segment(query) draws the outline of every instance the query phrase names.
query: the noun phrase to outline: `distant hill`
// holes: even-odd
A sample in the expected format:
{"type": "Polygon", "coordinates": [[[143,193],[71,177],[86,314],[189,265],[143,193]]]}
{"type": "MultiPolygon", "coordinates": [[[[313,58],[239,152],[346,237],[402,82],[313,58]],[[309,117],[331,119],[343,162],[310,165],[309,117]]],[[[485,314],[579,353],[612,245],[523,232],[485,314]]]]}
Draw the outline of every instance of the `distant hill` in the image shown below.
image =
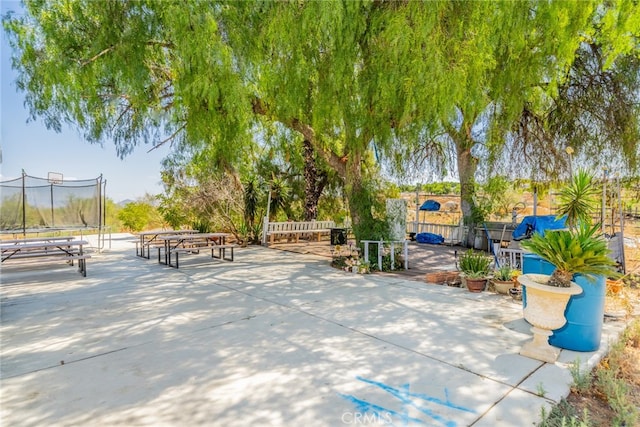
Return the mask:
{"type": "Polygon", "coordinates": [[[126,204],[131,203],[136,201],[131,199],[130,199],[126,199],[117,203],[117,205],[124,207],[126,204]]]}

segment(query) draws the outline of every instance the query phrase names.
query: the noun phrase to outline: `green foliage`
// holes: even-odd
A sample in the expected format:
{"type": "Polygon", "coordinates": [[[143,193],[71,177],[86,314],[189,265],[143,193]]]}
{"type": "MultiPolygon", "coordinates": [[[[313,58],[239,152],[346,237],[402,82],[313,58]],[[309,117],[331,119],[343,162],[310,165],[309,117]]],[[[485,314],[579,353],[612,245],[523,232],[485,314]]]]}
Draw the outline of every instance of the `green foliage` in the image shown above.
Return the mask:
{"type": "Polygon", "coordinates": [[[359,212],[361,216],[358,220],[354,220],[353,227],[353,231],[358,241],[363,240],[389,240],[389,227],[386,218],[384,201],[379,192],[374,182],[369,182],[366,186],[362,186],[357,190],[351,192],[349,200],[351,211],[359,212]]]}
{"type": "Polygon", "coordinates": [[[541,410],[541,417],[542,421],[538,424],[538,427],[592,427],[587,409],[585,408],[583,413],[581,414],[576,413],[575,409],[564,399],[562,399],[559,404],[555,406],[548,415],[543,407],[541,410]]]}
{"type": "Polygon", "coordinates": [[[183,225],[188,223],[188,216],[186,210],[183,205],[176,203],[176,199],[161,195],[160,197],[160,205],[158,209],[164,221],[173,229],[180,229],[183,225]]]}
{"type": "Polygon", "coordinates": [[[243,240],[252,243],[258,243],[261,237],[260,232],[262,228],[262,224],[259,206],[261,201],[261,190],[258,179],[250,176],[244,184],[244,222],[239,228],[239,233],[243,236],[243,240]]]}
{"type": "Polygon", "coordinates": [[[370,252],[368,261],[364,261],[363,264],[367,265],[371,269],[376,270],[380,270],[384,272],[387,272],[399,269],[402,265],[404,261],[403,255],[401,250],[395,248],[394,255],[394,264],[392,269],[391,254],[387,247],[385,251],[382,255],[381,260],[381,266],[378,266],[378,258],[377,253],[370,252]]]}
{"type": "Polygon", "coordinates": [[[606,242],[599,232],[599,225],[591,226],[582,223],[576,230],[547,230],[544,235],[536,233],[529,239],[521,242],[521,247],[532,252],[556,266],[549,285],[555,286],[568,287],[572,275],[578,273],[582,274],[593,280],[595,275],[616,276],[617,274],[614,268],[616,264],[608,255],[610,251],[606,242]],[[568,281],[564,277],[568,275],[568,281]]]}
{"type": "Polygon", "coordinates": [[[123,225],[118,217],[118,215],[122,208],[121,206],[117,204],[110,198],[106,198],[104,209],[105,211],[105,215],[104,222],[106,226],[111,227],[112,230],[116,231],[120,231],[123,225]]]}
{"type": "Polygon", "coordinates": [[[244,184],[244,206],[245,224],[249,225],[253,225],[258,215],[258,211],[260,195],[259,186],[256,177],[250,177],[244,184]]]}
{"type": "Polygon", "coordinates": [[[209,233],[213,231],[211,222],[207,219],[203,218],[199,218],[199,219],[194,220],[191,225],[193,229],[201,233],[209,233]]]}
{"type": "MultiPolygon", "coordinates": [[[[475,175],[479,162],[502,150],[525,110],[537,114],[551,109],[580,46],[599,28],[607,65],[634,78],[634,66],[615,61],[621,54],[633,57],[636,33],[624,29],[635,28],[638,13],[628,0],[606,4],[592,1],[533,2],[524,7],[520,2],[357,2],[169,2],[106,2],[26,0],[24,15],[4,18],[3,23],[14,51],[14,63],[20,73],[16,86],[24,92],[33,118],[42,117],[48,127],[58,130],[67,122],[80,130],[92,142],[113,141],[122,157],[138,144],[172,142],[176,152],[192,154],[202,179],[203,173],[246,173],[272,133],[280,137],[289,132],[297,137],[279,139],[280,166],[299,163],[298,146],[301,134],[311,145],[320,162],[344,182],[351,215],[362,234],[379,234],[371,204],[362,200],[360,187],[378,173],[368,170],[373,163],[383,163],[400,175],[409,161],[422,156],[434,169],[458,170],[464,216],[472,216],[475,175]]],[[[630,142],[636,109],[626,106],[616,111],[631,124],[624,128],[630,142]]],[[[290,198],[288,217],[303,211],[301,200],[290,198]]],[[[224,222],[235,225],[242,208],[233,208],[224,222]]],[[[626,143],[624,153],[633,158],[637,146],[626,143]]],[[[291,189],[301,184],[302,180],[293,179],[286,183],[291,189]]]]}
{"type": "Polygon", "coordinates": [[[271,220],[278,218],[278,214],[282,212],[286,217],[281,219],[290,219],[291,215],[290,203],[291,201],[291,188],[285,180],[281,178],[275,177],[269,183],[271,195],[270,204],[270,211],[269,215],[271,220]]]}
{"type": "Polygon", "coordinates": [[[598,190],[593,181],[593,175],[585,169],[579,169],[571,179],[569,185],[562,187],[559,195],[560,201],[557,213],[558,217],[566,216],[567,225],[575,228],[579,223],[591,224],[591,214],[595,211],[596,207],[598,190]]]}
{"type": "Polygon", "coordinates": [[[461,271],[471,277],[486,277],[490,271],[491,258],[480,252],[469,249],[460,256],[458,263],[461,271]]]}
{"type": "Polygon", "coordinates": [[[345,224],[345,222],[349,216],[349,213],[343,196],[334,192],[326,192],[319,201],[318,206],[318,220],[333,219],[338,225],[345,224]]]}
{"type": "Polygon", "coordinates": [[[580,358],[575,359],[569,366],[569,370],[571,374],[573,381],[572,389],[579,393],[585,393],[591,387],[592,383],[592,377],[590,372],[588,369],[584,370],[580,370],[580,358]]]}
{"type": "Polygon", "coordinates": [[[132,202],[127,204],[118,212],[118,219],[122,222],[123,226],[134,232],[140,231],[146,228],[153,218],[155,208],[147,203],[141,202],[132,202]]]}
{"type": "Polygon", "coordinates": [[[507,263],[503,263],[499,268],[494,270],[493,276],[496,280],[505,281],[509,281],[513,280],[513,276],[518,270],[513,268],[507,263]]]}
{"type": "Polygon", "coordinates": [[[625,380],[626,368],[627,364],[637,362],[634,360],[630,361],[629,356],[625,354],[625,348],[628,343],[634,341],[640,342],[640,320],[634,319],[621,335],[617,342],[612,345],[608,355],[601,363],[595,373],[595,385],[597,389],[605,398],[607,402],[615,414],[611,424],[615,426],[635,426],[640,420],[640,409],[635,406],[633,402],[629,397],[630,393],[629,387],[625,380]]]}
{"type": "Polygon", "coordinates": [[[444,195],[459,194],[460,190],[460,184],[455,182],[449,182],[445,181],[443,182],[427,183],[415,185],[413,184],[400,184],[399,187],[400,191],[405,192],[414,192],[417,190],[424,193],[435,195],[444,195]]]}
{"type": "Polygon", "coordinates": [[[503,175],[497,175],[489,178],[485,184],[480,187],[477,193],[476,206],[480,220],[488,220],[491,215],[501,218],[510,214],[512,208],[518,200],[515,192],[513,188],[513,182],[503,175]]]}

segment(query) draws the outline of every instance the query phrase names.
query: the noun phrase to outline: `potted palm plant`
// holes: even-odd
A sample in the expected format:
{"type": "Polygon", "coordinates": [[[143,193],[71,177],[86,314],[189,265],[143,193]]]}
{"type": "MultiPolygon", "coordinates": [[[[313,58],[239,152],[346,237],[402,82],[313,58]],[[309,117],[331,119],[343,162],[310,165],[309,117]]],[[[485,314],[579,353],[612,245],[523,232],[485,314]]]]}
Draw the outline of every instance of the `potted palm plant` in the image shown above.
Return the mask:
{"type": "Polygon", "coordinates": [[[459,267],[462,273],[461,276],[466,283],[467,288],[471,292],[482,292],[486,285],[490,270],[491,258],[488,257],[481,252],[477,252],[472,249],[468,249],[460,258],[459,263],[459,267]]]}
{"type": "MultiPolygon", "coordinates": [[[[565,313],[566,324],[555,331],[548,341],[552,346],[578,351],[593,351],[598,349],[600,345],[603,320],[606,290],[605,280],[607,276],[615,278],[617,274],[613,268],[613,261],[608,258],[607,243],[598,231],[599,225],[590,228],[592,215],[597,209],[598,189],[593,174],[581,168],[572,176],[568,185],[561,189],[558,216],[566,216],[566,224],[574,237],[591,242],[591,246],[583,242],[585,256],[590,250],[592,259],[586,262],[592,265],[598,263],[598,259],[607,265],[600,271],[582,273],[574,267],[580,267],[580,256],[574,256],[573,265],[561,266],[562,260],[553,252],[558,252],[561,244],[567,245],[568,239],[566,233],[558,235],[549,234],[550,238],[558,237],[557,246],[548,248],[545,252],[540,251],[536,253],[542,260],[547,261],[546,266],[540,263],[538,272],[555,274],[553,282],[557,281],[563,270],[565,277],[559,281],[565,283],[571,279],[583,288],[583,293],[570,297],[565,313]],[[569,280],[569,272],[573,270],[577,273],[569,280]],[[561,236],[565,238],[564,243],[560,241],[561,236]],[[560,271],[555,273],[555,268],[560,271]],[[598,240],[594,244],[593,239],[598,240]]],[[[523,285],[523,294],[526,306],[527,296],[527,288],[523,285]]]]}
{"type": "Polygon", "coordinates": [[[532,252],[556,267],[551,275],[535,274],[523,274],[517,278],[526,290],[527,304],[524,310],[525,319],[533,325],[534,339],[523,346],[520,354],[550,363],[555,362],[559,353],[558,349],[550,345],[548,339],[553,333],[552,331],[563,327],[567,321],[564,312],[571,296],[583,293],[583,287],[573,281],[575,275],[579,274],[589,282],[597,282],[599,277],[615,275],[615,262],[608,256],[609,252],[606,241],[599,233],[599,226],[591,226],[584,223],[571,229],[548,231],[543,235],[536,233],[528,240],[521,242],[523,248],[532,252]]]}

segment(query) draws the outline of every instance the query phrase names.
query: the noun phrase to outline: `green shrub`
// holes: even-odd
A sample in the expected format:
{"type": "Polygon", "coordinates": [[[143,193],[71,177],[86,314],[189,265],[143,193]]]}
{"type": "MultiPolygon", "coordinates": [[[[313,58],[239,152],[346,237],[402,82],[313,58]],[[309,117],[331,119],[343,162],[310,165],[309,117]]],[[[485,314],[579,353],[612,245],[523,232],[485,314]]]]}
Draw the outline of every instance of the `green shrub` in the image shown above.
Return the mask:
{"type": "Polygon", "coordinates": [[[469,249],[459,258],[459,267],[462,272],[470,276],[474,276],[479,277],[488,275],[490,270],[491,258],[488,257],[481,252],[477,252],[472,249],[469,249]]]}

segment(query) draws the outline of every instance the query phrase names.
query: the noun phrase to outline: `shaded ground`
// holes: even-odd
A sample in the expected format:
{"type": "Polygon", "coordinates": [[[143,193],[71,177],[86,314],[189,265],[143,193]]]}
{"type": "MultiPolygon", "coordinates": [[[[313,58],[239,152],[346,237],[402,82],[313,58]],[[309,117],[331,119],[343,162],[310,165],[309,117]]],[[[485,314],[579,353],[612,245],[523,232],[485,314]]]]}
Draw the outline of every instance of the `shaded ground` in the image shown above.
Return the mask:
{"type": "MultiPolygon", "coordinates": [[[[389,276],[403,278],[408,280],[425,281],[425,274],[434,272],[445,271],[456,271],[456,253],[460,254],[468,249],[460,246],[438,245],[422,244],[415,242],[409,242],[409,269],[383,273],[389,276]]],[[[297,253],[318,255],[331,259],[331,246],[329,240],[318,242],[310,242],[302,241],[299,243],[278,243],[270,244],[269,248],[287,251],[297,253]]],[[[343,250],[348,253],[348,246],[343,250]]]]}
{"type": "MultiPolygon", "coordinates": [[[[557,364],[551,365],[520,356],[518,350],[531,335],[521,318],[521,307],[509,298],[487,292],[475,295],[460,289],[377,275],[357,275],[330,268],[327,258],[255,247],[238,249],[234,263],[212,261],[203,254],[186,257],[179,271],[136,256],[132,243],[91,257],[86,279],[66,265],[3,268],[1,289],[0,412],[1,424],[22,426],[115,425],[335,426],[352,423],[356,416],[376,414],[397,425],[500,426],[531,425],[538,420],[541,408],[549,408],[568,392],[568,366],[577,354],[564,350],[557,364]],[[541,383],[549,393],[541,397],[537,391],[541,383]]],[[[607,325],[603,340],[614,336],[622,325],[607,325]]],[[[597,358],[595,353],[581,357],[597,358]]]]}

